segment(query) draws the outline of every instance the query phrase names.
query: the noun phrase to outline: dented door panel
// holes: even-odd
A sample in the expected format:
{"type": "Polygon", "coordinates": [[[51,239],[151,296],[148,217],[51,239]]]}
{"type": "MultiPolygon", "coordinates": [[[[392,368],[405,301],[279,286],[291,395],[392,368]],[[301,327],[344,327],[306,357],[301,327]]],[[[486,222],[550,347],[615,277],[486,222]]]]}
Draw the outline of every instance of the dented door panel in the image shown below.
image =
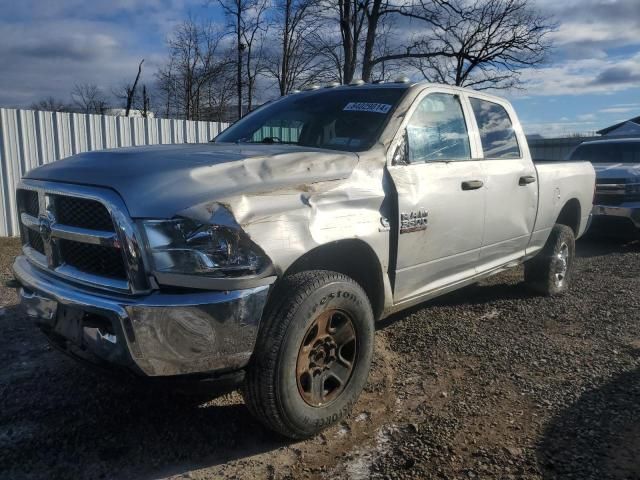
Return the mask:
{"type": "Polygon", "coordinates": [[[398,229],[398,250],[395,282],[394,301],[398,302],[442,287],[474,275],[479,258],[484,222],[484,189],[463,190],[461,185],[464,180],[484,180],[482,170],[477,162],[443,162],[389,167],[398,194],[399,214],[420,217],[426,213],[426,228],[413,231],[402,227],[402,222],[398,229]]]}

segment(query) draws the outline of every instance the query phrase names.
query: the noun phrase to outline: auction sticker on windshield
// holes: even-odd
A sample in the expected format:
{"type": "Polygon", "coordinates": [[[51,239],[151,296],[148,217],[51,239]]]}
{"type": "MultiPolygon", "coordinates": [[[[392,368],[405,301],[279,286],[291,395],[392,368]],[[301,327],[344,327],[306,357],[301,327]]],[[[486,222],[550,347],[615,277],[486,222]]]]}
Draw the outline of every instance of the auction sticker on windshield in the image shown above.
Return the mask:
{"type": "Polygon", "coordinates": [[[350,102],[342,109],[345,111],[353,111],[368,112],[385,114],[388,113],[392,106],[392,105],[380,103],[360,102],[350,102]]]}

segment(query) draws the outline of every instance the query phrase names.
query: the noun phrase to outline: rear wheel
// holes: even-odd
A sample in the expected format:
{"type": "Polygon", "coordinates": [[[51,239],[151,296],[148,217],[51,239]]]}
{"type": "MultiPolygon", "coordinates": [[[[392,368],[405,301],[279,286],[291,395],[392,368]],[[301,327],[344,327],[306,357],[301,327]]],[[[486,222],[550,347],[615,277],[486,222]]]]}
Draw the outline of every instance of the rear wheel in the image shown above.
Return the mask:
{"type": "Polygon", "coordinates": [[[374,329],[373,313],[367,295],[356,282],[342,274],[326,271],[307,271],[285,278],[272,295],[273,301],[265,315],[252,361],[248,370],[243,392],[246,403],[253,415],[269,428],[291,438],[303,438],[312,436],[349,414],[367,380],[373,351],[374,329]]]}
{"type": "Polygon", "coordinates": [[[569,288],[572,275],[575,253],[575,238],[572,228],[557,223],[553,228],[545,246],[537,256],[525,263],[525,281],[535,290],[544,295],[556,295],[565,293],[569,288]]]}

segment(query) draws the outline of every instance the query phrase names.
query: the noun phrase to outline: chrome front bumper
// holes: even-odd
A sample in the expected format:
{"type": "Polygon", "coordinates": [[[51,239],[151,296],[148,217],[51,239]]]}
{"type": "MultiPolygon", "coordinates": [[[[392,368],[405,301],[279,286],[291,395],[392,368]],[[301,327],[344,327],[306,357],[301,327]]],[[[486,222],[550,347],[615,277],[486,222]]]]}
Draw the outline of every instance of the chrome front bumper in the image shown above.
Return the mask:
{"type": "Polygon", "coordinates": [[[200,373],[228,372],[245,367],[253,351],[262,312],[266,303],[269,285],[226,292],[168,293],[155,292],[144,296],[131,296],[100,292],[72,285],[34,266],[23,256],[18,256],[13,265],[14,277],[23,286],[20,290],[21,301],[28,315],[36,318],[39,326],[57,345],[73,355],[90,361],[122,367],[146,376],[169,376],[200,373]]]}
{"type": "Polygon", "coordinates": [[[636,228],[640,229],[640,203],[634,202],[636,203],[627,203],[617,206],[594,205],[592,212],[595,217],[615,217],[629,220],[636,228]]]}

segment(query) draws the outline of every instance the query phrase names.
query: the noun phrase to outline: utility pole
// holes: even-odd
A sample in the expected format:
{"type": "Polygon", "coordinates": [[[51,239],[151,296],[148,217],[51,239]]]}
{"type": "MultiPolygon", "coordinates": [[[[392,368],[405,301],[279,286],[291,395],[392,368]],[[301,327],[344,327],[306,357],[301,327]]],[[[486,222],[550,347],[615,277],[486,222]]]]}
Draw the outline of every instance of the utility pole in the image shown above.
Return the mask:
{"type": "Polygon", "coordinates": [[[242,0],[236,0],[236,23],[237,45],[237,86],[238,108],[238,117],[239,119],[243,117],[242,106],[243,101],[242,96],[243,92],[242,83],[242,53],[244,49],[244,45],[242,42],[241,30],[242,12],[242,0]]]}

